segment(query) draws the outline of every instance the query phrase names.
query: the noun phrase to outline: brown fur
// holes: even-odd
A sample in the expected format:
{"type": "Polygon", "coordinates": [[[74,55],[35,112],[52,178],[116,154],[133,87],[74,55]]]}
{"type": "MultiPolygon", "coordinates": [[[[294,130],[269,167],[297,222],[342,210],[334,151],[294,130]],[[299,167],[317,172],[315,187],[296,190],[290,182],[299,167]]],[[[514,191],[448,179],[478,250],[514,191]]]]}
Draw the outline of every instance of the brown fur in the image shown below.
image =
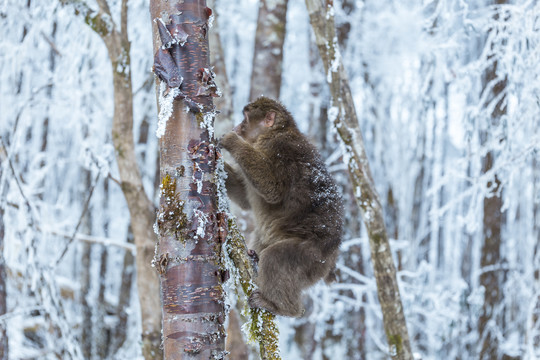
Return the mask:
{"type": "Polygon", "coordinates": [[[226,185],[230,198],[245,209],[252,209],[256,222],[256,234],[254,242],[251,246],[259,256],[259,272],[256,281],[259,288],[250,299],[250,306],[264,308],[276,314],[297,317],[302,315],[301,291],[323,278],[330,280],[335,276],[333,272],[341,239],[343,210],[340,196],[334,183],[316,149],[298,129],[291,114],[279,103],[263,96],[244,108],[245,120],[222,138],[221,145],[229,151],[238,164],[239,170],[226,163],[228,177],[226,185]]]}

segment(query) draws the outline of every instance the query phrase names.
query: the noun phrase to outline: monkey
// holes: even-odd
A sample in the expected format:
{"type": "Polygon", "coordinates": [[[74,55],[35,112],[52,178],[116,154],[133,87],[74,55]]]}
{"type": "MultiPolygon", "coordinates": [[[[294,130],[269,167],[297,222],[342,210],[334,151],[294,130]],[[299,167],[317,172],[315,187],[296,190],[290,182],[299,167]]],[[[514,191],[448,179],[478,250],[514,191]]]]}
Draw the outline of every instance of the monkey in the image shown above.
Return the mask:
{"type": "Polygon", "coordinates": [[[290,112],[279,102],[266,97],[260,97],[243,108],[244,120],[221,138],[220,145],[230,153],[237,166],[225,163],[226,176],[225,185],[229,197],[242,208],[253,212],[255,220],[255,237],[250,246],[258,258],[258,271],[255,280],[258,289],[253,292],[248,301],[251,308],[262,308],[280,316],[299,317],[305,312],[301,302],[301,292],[323,278],[327,283],[335,279],[335,266],[342,234],[343,208],[341,196],[318,151],[299,130],[290,112]]]}

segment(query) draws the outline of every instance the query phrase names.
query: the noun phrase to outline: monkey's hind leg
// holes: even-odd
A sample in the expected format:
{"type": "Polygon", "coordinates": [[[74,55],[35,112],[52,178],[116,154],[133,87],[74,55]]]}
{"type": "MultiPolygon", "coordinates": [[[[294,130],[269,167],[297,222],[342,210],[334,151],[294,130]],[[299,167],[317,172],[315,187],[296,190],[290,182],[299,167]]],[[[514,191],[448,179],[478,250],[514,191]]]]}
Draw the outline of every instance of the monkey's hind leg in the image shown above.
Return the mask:
{"type": "Polygon", "coordinates": [[[263,250],[260,254],[259,271],[256,281],[259,289],[253,293],[249,300],[250,306],[262,308],[266,309],[278,315],[293,317],[299,317],[303,315],[304,311],[301,301],[301,294],[302,290],[313,283],[309,275],[312,265],[315,261],[313,251],[306,249],[301,240],[293,239],[280,241],[263,250]]]}

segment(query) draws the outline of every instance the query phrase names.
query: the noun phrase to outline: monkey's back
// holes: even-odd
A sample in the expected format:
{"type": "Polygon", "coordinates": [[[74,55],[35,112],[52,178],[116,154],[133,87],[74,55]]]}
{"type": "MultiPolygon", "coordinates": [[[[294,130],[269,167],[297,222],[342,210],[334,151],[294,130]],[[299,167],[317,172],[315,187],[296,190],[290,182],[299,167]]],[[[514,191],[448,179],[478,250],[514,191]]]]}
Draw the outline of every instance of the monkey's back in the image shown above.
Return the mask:
{"type": "Polygon", "coordinates": [[[296,238],[306,242],[318,249],[323,255],[329,255],[337,250],[341,240],[343,211],[342,200],[336,185],[315,147],[298,131],[288,131],[274,137],[271,141],[267,141],[261,149],[275,165],[275,175],[280,178],[284,195],[282,201],[277,204],[269,204],[260,197],[252,193],[251,200],[259,230],[258,239],[260,243],[256,248],[265,247],[280,239],[287,238],[296,238]]]}

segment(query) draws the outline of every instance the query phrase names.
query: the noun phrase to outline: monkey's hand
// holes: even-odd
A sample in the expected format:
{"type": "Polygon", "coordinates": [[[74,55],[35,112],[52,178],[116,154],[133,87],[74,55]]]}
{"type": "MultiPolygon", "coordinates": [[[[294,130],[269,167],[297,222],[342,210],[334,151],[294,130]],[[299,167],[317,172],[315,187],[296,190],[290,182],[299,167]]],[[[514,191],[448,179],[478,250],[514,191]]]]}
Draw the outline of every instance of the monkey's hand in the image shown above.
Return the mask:
{"type": "Polygon", "coordinates": [[[259,258],[255,250],[250,249],[247,251],[255,276],[259,275],[258,274],[258,266],[259,258]]]}
{"type": "Polygon", "coordinates": [[[237,133],[233,131],[230,131],[222,137],[219,143],[222,147],[230,152],[237,147],[237,145],[243,141],[237,133]]]}

